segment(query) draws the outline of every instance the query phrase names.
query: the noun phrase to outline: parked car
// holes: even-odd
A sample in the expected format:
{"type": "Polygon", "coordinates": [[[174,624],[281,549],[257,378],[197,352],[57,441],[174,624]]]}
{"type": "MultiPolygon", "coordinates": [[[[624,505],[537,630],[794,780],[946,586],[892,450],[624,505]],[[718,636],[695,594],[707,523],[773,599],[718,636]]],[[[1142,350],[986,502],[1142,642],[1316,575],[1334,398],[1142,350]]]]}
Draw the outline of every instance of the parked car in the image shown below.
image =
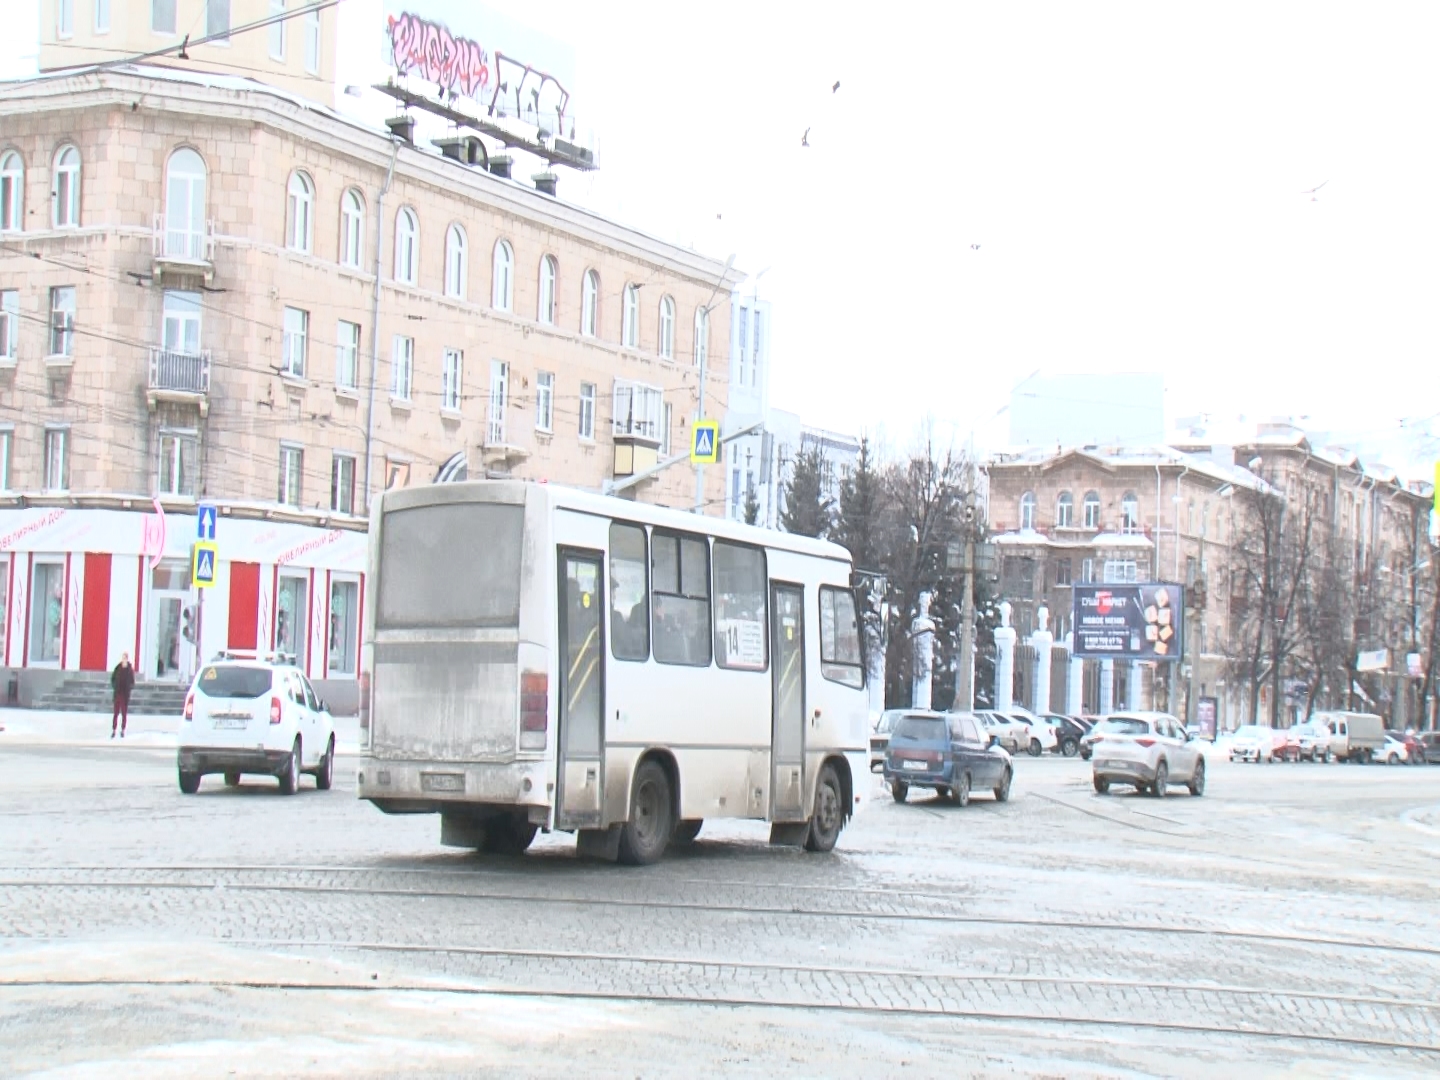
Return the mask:
{"type": "Polygon", "coordinates": [[[1440,764],[1440,732],[1431,731],[1423,733],[1419,736],[1423,748],[1425,760],[1431,764],[1440,764]]]}
{"type": "Polygon", "coordinates": [[[1028,737],[1022,740],[1022,747],[1033,757],[1041,756],[1046,750],[1052,750],[1057,747],[1059,739],[1054,727],[1043,718],[1026,710],[1014,709],[1004,715],[1028,728],[1028,737]]]}
{"type": "Polygon", "coordinates": [[[1372,760],[1384,745],[1384,734],[1383,721],[1378,715],[1373,714],[1339,711],[1328,711],[1315,713],[1311,720],[1324,723],[1328,729],[1330,749],[1334,757],[1344,760],[1365,762],[1372,760]]]}
{"type": "Polygon", "coordinates": [[[1090,730],[1090,726],[1075,718],[1056,714],[1045,714],[1043,718],[1052,723],[1057,729],[1057,742],[1056,751],[1066,757],[1073,757],[1077,754],[1081,741],[1090,730]]]}
{"type": "Polygon", "coordinates": [[[319,790],[331,789],[335,754],[334,722],[325,703],[319,699],[309,681],[287,656],[225,651],[199,671],[186,697],[178,741],[177,766],[179,787],[184,794],[195,794],[205,774],[223,773],[226,786],[237,786],[243,773],[277,776],[282,794],[295,794],[302,772],[314,775],[319,790]]]}
{"type": "Polygon", "coordinates": [[[1080,742],[1079,753],[1082,760],[1091,760],[1094,744],[1099,735],[1098,729],[1104,722],[1104,718],[1100,718],[1093,723],[1090,729],[1080,742]]]}
{"type": "Polygon", "coordinates": [[[963,806],[968,804],[973,790],[989,790],[1000,803],[1008,799],[1013,776],[1011,757],[1003,748],[993,745],[987,731],[973,713],[953,712],[944,715],[908,713],[900,717],[893,728],[884,766],[884,775],[895,801],[903,804],[911,787],[929,788],[963,806]]]}
{"type": "Polygon", "coordinates": [[[1272,729],[1256,725],[1244,725],[1236,729],[1232,737],[1229,756],[1231,761],[1273,762],[1275,750],[1274,734],[1272,729]]]}
{"type": "Polygon", "coordinates": [[[1272,729],[1273,746],[1272,751],[1272,760],[1296,762],[1300,761],[1300,746],[1298,733],[1292,728],[1272,729]]]}
{"type": "Polygon", "coordinates": [[[1389,765],[1407,764],[1410,760],[1409,750],[1403,734],[1387,730],[1385,734],[1385,743],[1374,755],[1375,759],[1389,765]]]}
{"type": "Polygon", "coordinates": [[[885,753],[894,723],[903,715],[912,714],[939,715],[926,710],[893,709],[882,712],[875,722],[870,739],[870,767],[872,772],[883,768],[885,753]]]}
{"type": "Polygon", "coordinates": [[[1322,723],[1307,721],[1293,728],[1299,743],[1299,756],[1301,760],[1314,761],[1332,761],[1328,727],[1322,723]]]}
{"type": "Polygon", "coordinates": [[[1401,743],[1404,749],[1403,760],[1409,764],[1425,764],[1425,746],[1415,733],[1407,733],[1392,729],[1387,729],[1387,739],[1392,739],[1401,743]]]}
{"type": "Polygon", "coordinates": [[[1019,753],[1023,747],[1028,745],[1029,735],[1029,727],[1005,715],[989,710],[980,710],[973,713],[988,735],[994,737],[1003,748],[1011,753],[1019,753]]]}
{"type": "Polygon", "coordinates": [[[1112,783],[1132,784],[1138,792],[1148,791],[1157,797],[1164,797],[1170,784],[1185,784],[1193,796],[1202,796],[1205,789],[1205,761],[1197,742],[1187,735],[1179,720],[1168,714],[1151,712],[1116,713],[1095,726],[1093,782],[1097,794],[1107,794],[1112,783]]]}

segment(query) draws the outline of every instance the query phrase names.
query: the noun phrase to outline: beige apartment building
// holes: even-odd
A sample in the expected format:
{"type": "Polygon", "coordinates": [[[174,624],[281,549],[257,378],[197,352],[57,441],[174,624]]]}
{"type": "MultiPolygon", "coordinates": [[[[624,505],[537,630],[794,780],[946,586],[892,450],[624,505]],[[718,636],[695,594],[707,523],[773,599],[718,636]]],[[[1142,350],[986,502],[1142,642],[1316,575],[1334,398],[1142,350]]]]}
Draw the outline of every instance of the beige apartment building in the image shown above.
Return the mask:
{"type": "MultiPolygon", "coordinates": [[[[480,168],[359,125],[324,107],[247,80],[156,68],[125,67],[50,75],[0,88],[0,567],[3,662],[24,674],[22,694],[57,681],[63,671],[107,669],[122,649],[140,658],[142,677],[186,679],[198,657],[227,646],[296,650],[313,679],[353,681],[363,582],[363,532],[369,497],[383,487],[489,475],[515,476],[599,489],[685,447],[705,371],[704,414],[725,415],[730,294],[740,275],[720,262],[608,221],[556,198],[553,174],[536,185],[511,179],[503,156],[480,168]],[[201,600],[188,562],[198,503],[220,508],[218,579],[201,600]]],[[[693,506],[696,472],[683,464],[632,486],[629,496],[670,505],[693,506]]],[[[704,510],[723,512],[725,479],[718,468],[705,473],[704,510]]]]}

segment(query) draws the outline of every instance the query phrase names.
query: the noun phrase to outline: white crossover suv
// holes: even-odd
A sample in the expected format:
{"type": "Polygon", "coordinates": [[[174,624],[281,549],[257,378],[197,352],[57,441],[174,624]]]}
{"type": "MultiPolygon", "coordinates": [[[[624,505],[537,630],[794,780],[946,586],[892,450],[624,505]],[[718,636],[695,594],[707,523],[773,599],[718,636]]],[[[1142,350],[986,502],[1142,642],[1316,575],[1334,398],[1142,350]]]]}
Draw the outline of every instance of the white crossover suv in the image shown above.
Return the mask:
{"type": "Polygon", "coordinates": [[[277,776],[282,794],[292,794],[298,789],[300,773],[314,774],[318,790],[332,788],[335,748],[334,723],[325,703],[318,698],[308,679],[285,655],[227,652],[201,667],[187,696],[178,739],[177,761],[179,789],[187,795],[197,792],[203,775],[222,772],[227,786],[237,786],[243,773],[277,776]]]}
{"type": "Polygon", "coordinates": [[[1135,712],[1110,715],[1095,726],[1093,749],[1093,783],[1097,794],[1106,794],[1112,783],[1131,784],[1140,792],[1148,791],[1158,797],[1164,797],[1170,784],[1185,784],[1192,795],[1202,796],[1205,786],[1205,761],[1198,744],[1177,719],[1165,713],[1135,712]]]}

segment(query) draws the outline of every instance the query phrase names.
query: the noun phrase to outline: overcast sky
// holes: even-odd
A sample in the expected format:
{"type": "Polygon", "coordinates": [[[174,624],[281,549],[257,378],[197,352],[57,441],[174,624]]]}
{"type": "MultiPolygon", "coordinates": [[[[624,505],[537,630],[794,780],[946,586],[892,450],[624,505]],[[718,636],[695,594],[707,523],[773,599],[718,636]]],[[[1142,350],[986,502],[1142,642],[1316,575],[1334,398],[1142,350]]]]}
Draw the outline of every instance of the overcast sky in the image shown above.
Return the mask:
{"type": "Polygon", "coordinates": [[[775,303],[772,402],[824,427],[885,431],[901,442],[928,416],[999,439],[1010,389],[1030,373],[1163,371],[1168,414],[1291,415],[1355,439],[1436,429],[1440,278],[1440,146],[1433,119],[1440,96],[1440,4],[996,3],[854,5],[732,2],[724,5],[488,0],[486,5],[571,44],[577,65],[572,111],[600,136],[601,171],[592,178],[561,174],[560,195],[759,273],[761,295],[775,303]]]}

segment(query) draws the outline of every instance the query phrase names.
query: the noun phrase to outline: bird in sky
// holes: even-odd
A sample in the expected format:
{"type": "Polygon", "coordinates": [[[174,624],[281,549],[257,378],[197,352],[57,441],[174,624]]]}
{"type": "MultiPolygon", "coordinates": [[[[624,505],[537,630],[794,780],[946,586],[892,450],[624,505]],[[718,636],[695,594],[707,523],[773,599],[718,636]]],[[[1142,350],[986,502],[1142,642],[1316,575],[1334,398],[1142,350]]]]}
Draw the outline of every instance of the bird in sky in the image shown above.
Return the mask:
{"type": "Polygon", "coordinates": [[[1312,201],[1318,201],[1318,191],[1328,183],[1328,180],[1313,188],[1307,190],[1301,193],[1312,195],[1312,201]]]}
{"type": "Polygon", "coordinates": [[[832,93],[838,92],[840,85],[840,81],[837,80],[832,87],[832,93]]]}
{"type": "Polygon", "coordinates": [[[802,136],[801,147],[809,147],[808,138],[808,134],[811,129],[807,128],[802,136]]]}

